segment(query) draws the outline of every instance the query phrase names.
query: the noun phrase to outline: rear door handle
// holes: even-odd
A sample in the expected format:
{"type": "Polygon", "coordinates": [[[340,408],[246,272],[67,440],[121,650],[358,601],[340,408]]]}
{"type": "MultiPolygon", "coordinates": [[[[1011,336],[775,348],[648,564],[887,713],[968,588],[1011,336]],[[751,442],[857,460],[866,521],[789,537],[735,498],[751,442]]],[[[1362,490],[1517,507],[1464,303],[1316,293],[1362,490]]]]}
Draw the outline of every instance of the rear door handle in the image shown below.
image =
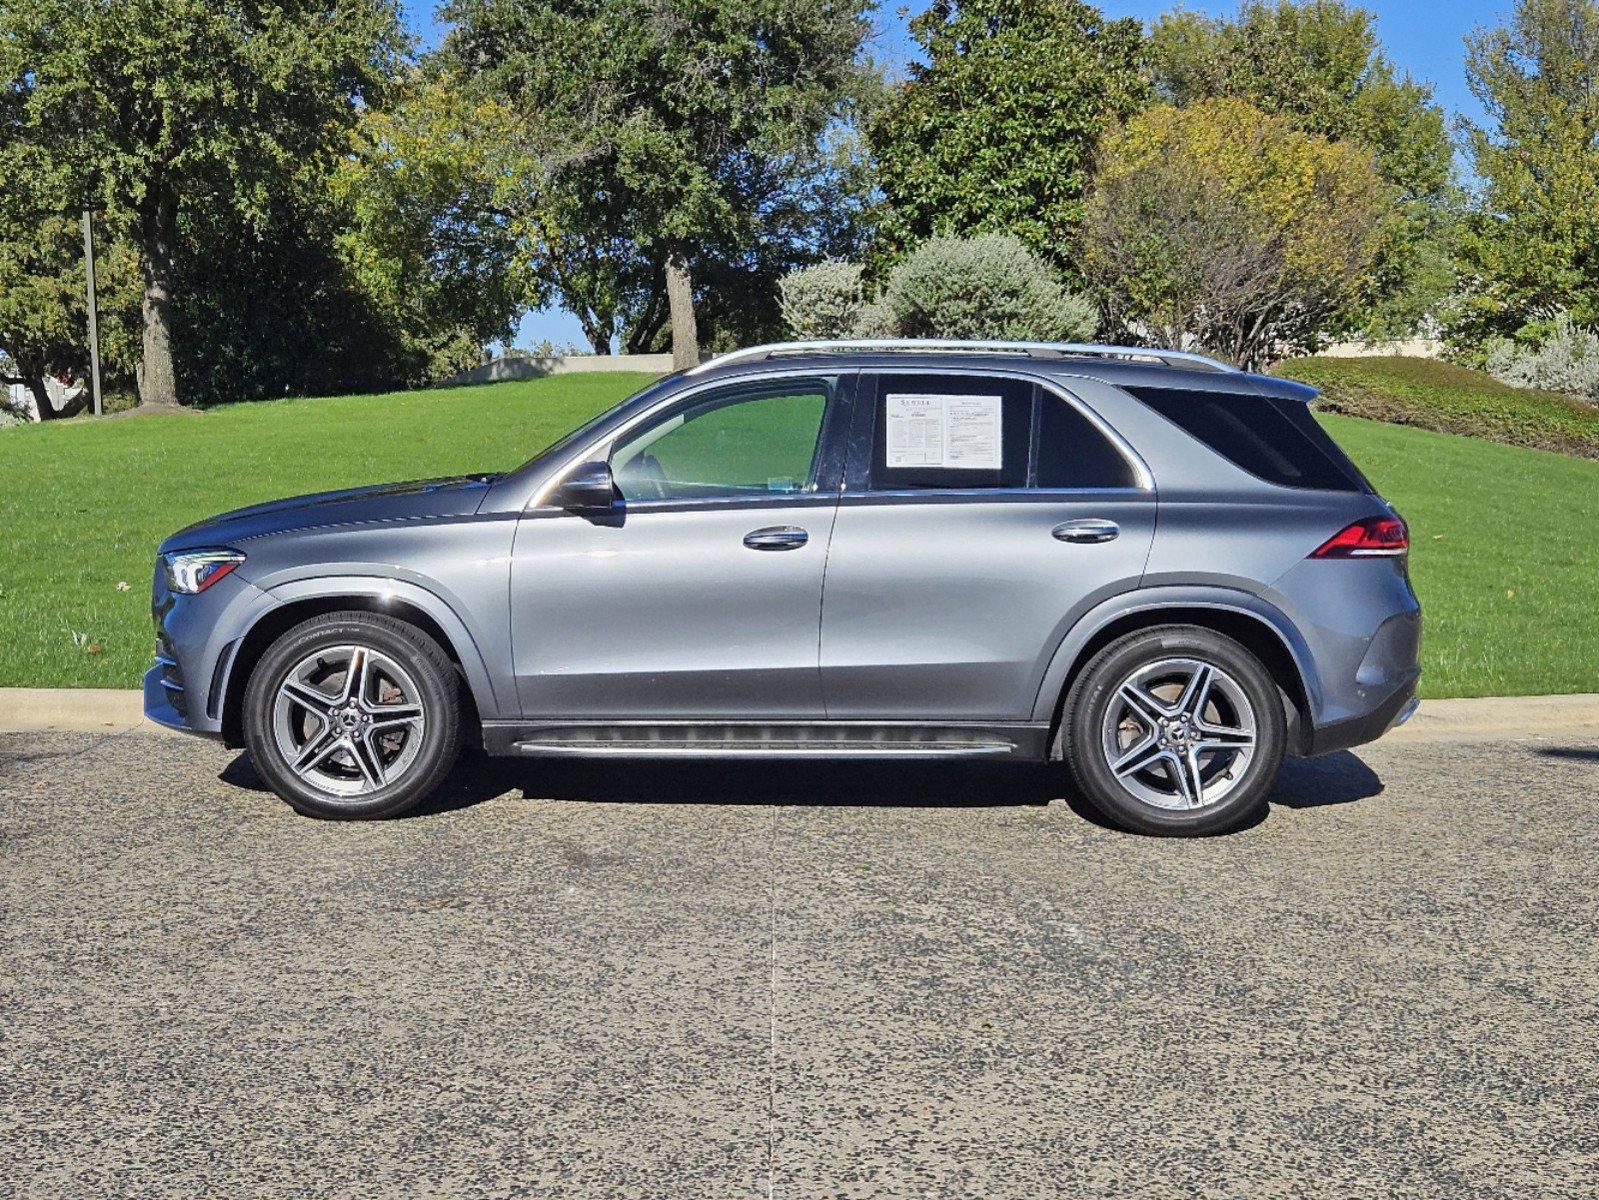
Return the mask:
{"type": "Polygon", "coordinates": [[[1107,542],[1117,537],[1119,533],[1119,526],[1111,520],[1090,518],[1069,521],[1056,526],[1052,531],[1052,536],[1060,541],[1077,544],[1090,544],[1107,542]]]}
{"type": "Polygon", "coordinates": [[[808,543],[808,534],[805,529],[793,526],[776,526],[758,529],[746,534],[743,539],[744,546],[753,550],[776,551],[797,549],[808,543]]]}

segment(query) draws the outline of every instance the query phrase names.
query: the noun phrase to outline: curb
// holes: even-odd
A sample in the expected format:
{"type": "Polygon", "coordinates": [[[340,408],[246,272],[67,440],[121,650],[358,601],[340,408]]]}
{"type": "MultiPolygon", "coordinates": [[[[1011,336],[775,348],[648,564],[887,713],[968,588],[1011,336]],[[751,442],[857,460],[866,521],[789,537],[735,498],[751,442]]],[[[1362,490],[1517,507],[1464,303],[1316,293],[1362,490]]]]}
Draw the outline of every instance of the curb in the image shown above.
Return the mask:
{"type": "Polygon", "coordinates": [[[184,736],[145,719],[143,713],[143,694],[141,690],[90,689],[0,688],[0,733],[57,732],[119,733],[136,730],[167,736],[184,736]]]}
{"type": "MultiPolygon", "coordinates": [[[[1481,741],[1534,739],[1552,736],[1584,736],[1599,740],[1599,694],[1478,698],[1423,701],[1416,715],[1385,737],[1396,741],[1481,741]]],[[[140,690],[0,688],[0,733],[51,732],[124,732],[136,730],[170,736],[184,736],[144,719],[140,690]]]]}

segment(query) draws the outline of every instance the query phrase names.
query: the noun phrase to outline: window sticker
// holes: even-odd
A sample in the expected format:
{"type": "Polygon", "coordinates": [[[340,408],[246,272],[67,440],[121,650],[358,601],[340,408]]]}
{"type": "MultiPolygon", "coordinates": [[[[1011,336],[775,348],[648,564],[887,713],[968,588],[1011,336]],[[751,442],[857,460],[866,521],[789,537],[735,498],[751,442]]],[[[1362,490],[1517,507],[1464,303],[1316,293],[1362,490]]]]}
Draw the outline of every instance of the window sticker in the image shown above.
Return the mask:
{"type": "Polygon", "coordinates": [[[1001,397],[977,395],[889,394],[886,398],[886,431],[885,466],[890,469],[925,467],[974,470],[1000,470],[1002,463],[1001,397]]]}

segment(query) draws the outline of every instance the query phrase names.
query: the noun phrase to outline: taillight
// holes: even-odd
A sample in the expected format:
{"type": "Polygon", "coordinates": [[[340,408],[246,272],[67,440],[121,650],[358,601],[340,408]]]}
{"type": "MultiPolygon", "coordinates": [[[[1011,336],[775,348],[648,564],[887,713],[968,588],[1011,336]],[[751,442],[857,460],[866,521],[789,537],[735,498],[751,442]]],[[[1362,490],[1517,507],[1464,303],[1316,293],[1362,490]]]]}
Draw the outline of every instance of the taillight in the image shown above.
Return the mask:
{"type": "Polygon", "coordinates": [[[1352,523],[1324,543],[1308,557],[1315,559],[1385,557],[1398,557],[1408,552],[1408,531],[1404,521],[1396,517],[1374,517],[1352,523]]]}

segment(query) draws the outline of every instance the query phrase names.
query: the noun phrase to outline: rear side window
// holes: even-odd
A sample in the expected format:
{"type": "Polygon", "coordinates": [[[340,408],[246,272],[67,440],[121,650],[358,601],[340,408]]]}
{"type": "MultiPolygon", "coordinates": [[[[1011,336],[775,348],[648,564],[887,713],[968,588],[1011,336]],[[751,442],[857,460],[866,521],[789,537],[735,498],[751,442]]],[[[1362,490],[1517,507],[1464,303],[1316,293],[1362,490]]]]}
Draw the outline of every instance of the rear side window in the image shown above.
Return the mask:
{"type": "Polygon", "coordinates": [[[1119,451],[1079,410],[1058,395],[1042,390],[1039,402],[1039,423],[1036,454],[1036,486],[1042,489],[1092,489],[1131,488],[1139,486],[1132,467],[1119,451]]]}
{"type": "Polygon", "coordinates": [[[1302,402],[1280,398],[1176,389],[1128,388],[1129,393],[1239,467],[1272,484],[1296,488],[1347,491],[1370,491],[1362,474],[1319,425],[1302,402]]]}
{"type": "Polygon", "coordinates": [[[1024,381],[976,376],[884,375],[880,379],[875,418],[876,422],[871,480],[874,490],[1024,488],[1028,480],[1028,459],[1033,407],[1033,386],[1024,381]]]}

